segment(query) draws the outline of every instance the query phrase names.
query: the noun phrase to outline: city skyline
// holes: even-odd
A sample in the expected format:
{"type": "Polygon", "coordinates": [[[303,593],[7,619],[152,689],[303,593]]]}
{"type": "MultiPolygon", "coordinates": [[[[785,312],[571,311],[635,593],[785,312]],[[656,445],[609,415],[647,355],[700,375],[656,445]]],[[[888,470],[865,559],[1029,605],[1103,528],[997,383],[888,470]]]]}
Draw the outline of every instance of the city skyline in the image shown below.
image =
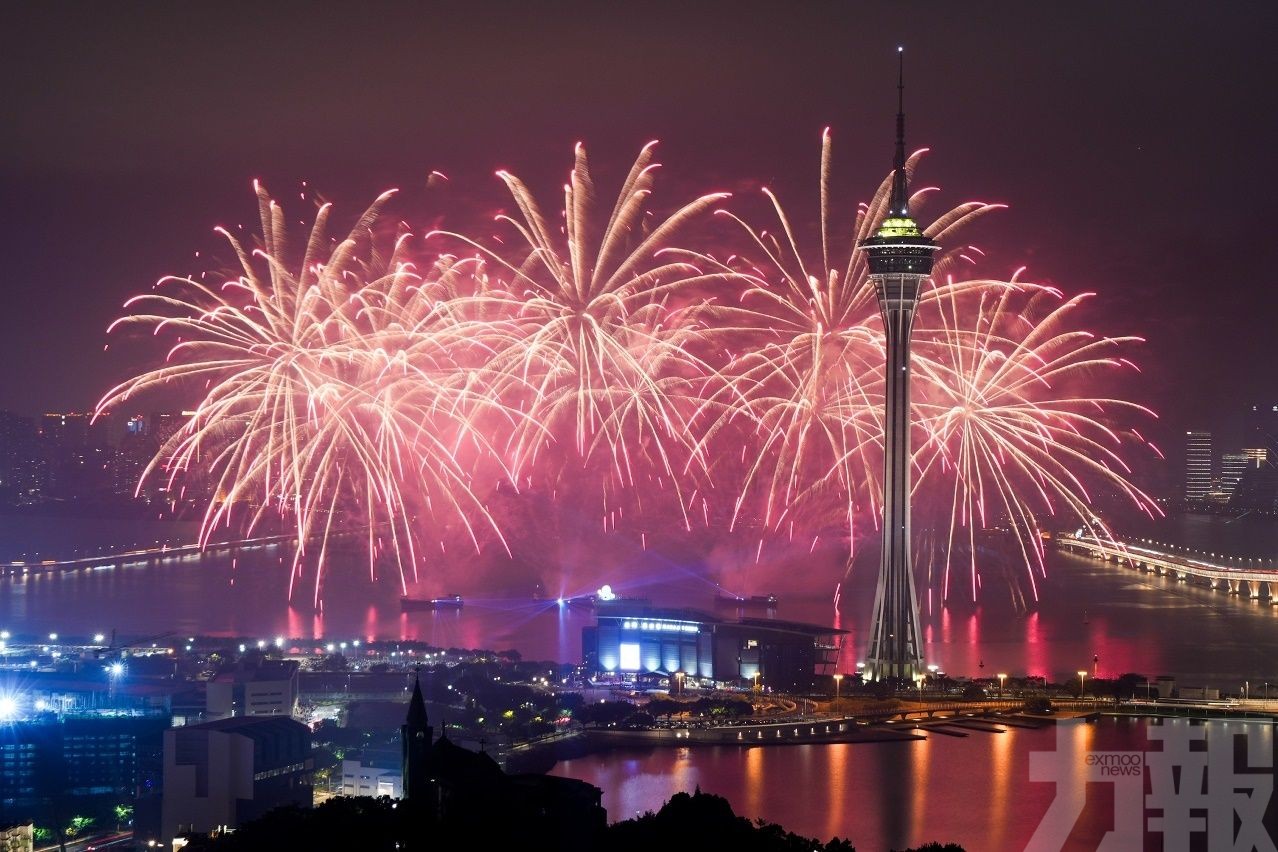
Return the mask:
{"type": "Polygon", "coordinates": [[[0,319],[0,845],[12,852],[511,849],[552,852],[711,849],[938,852],[1226,847],[1275,852],[1278,833],[1278,372],[1273,352],[1278,171],[1267,145],[1278,133],[1278,6],[1191,4],[952,4],[467,2],[93,4],[53,1],[6,10],[0,54],[13,127],[0,137],[4,317],[0,319]]]}

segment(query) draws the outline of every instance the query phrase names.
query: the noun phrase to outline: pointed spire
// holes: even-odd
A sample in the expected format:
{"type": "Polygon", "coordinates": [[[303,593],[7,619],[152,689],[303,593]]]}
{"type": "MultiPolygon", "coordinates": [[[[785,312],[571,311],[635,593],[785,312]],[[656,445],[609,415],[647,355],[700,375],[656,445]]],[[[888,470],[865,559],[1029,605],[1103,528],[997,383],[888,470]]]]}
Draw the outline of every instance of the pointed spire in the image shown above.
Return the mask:
{"type": "Polygon", "coordinates": [[[896,141],[893,182],[888,215],[894,217],[909,217],[909,198],[906,172],[904,95],[903,68],[903,47],[898,47],[899,66],[898,71],[898,109],[896,127],[896,141]]]}
{"type": "Polygon", "coordinates": [[[425,728],[428,723],[427,714],[420,686],[420,676],[415,673],[415,682],[406,720],[406,727],[417,729],[425,728]]]}

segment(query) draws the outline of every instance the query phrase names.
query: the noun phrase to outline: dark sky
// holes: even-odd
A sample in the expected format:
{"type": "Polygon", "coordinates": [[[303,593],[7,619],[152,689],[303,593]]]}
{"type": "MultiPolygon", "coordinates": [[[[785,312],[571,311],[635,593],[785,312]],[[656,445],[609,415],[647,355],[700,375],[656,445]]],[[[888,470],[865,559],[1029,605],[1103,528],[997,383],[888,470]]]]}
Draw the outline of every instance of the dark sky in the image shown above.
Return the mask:
{"type": "Polygon", "coordinates": [[[0,182],[3,312],[0,322],[0,407],[26,412],[85,408],[138,362],[102,350],[105,327],[126,299],[168,272],[192,272],[192,252],[216,247],[212,226],[253,220],[252,178],[261,177],[285,203],[305,179],[350,215],[390,185],[406,189],[392,212],[419,224],[450,209],[503,203],[494,168],[507,167],[554,195],[577,139],[587,141],[594,161],[615,178],[646,140],[661,138],[659,198],[670,204],[701,191],[767,183],[798,203],[814,194],[820,128],[833,126],[840,196],[847,205],[865,198],[890,166],[895,44],[907,44],[911,145],[932,147],[921,176],[953,202],[974,198],[1012,205],[966,236],[993,253],[987,272],[1005,274],[1019,265],[1070,292],[1095,290],[1097,327],[1149,337],[1138,359],[1148,370],[1130,395],[1157,404],[1169,432],[1186,425],[1220,428],[1246,403],[1278,400],[1275,160],[1278,14],[1269,3],[710,3],[217,4],[6,3],[0,16],[0,182]],[[449,174],[451,199],[441,203],[423,189],[432,168],[449,174]]]}

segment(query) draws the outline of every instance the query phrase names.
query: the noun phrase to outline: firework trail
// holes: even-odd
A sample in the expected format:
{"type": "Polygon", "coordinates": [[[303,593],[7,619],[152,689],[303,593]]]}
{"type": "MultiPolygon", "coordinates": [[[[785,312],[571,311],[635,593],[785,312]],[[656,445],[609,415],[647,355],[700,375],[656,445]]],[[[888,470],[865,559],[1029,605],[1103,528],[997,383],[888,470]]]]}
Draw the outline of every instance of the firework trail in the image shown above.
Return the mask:
{"type": "Polygon", "coordinates": [[[376,199],[343,240],[331,241],[326,233],[331,206],[320,207],[296,268],[290,270],[284,211],[257,185],[262,232],[260,246],[250,250],[226,229],[219,229],[239,260],[239,270],[214,287],[193,278],[165,278],[155,290],[125,303],[133,312],[110,328],[138,326],[176,338],[163,364],[115,387],[99,402],[99,411],[150,390],[174,386],[197,389],[200,399],[189,422],[166,443],[144,472],[143,479],[164,473],[171,490],[177,477],[199,474],[207,478],[212,496],[203,517],[202,542],[238,510],[247,533],[273,513],[289,516],[299,538],[288,591],[302,574],[308,547],[316,542],[314,599],[319,602],[331,536],[351,517],[367,531],[370,572],[383,551],[396,557],[402,587],[407,583],[406,563],[417,571],[415,514],[422,509],[455,515],[473,534],[472,517],[493,523],[473,489],[465,450],[487,452],[486,430],[478,427],[495,410],[489,395],[477,391],[462,359],[476,344],[465,335],[448,299],[435,295],[459,275],[456,269],[440,268],[435,285],[425,286],[404,255],[408,235],[400,235],[389,254],[379,252],[371,231],[390,192],[376,199]]]}
{"type": "Polygon", "coordinates": [[[1130,470],[1118,452],[1124,440],[1144,442],[1136,432],[1125,435],[1110,424],[1153,412],[1126,400],[1094,396],[1097,375],[1135,367],[1123,354],[1139,337],[1103,338],[1080,328],[1073,316],[1087,295],[1066,300],[1054,289],[1013,280],[962,293],[950,291],[937,299],[916,334],[915,371],[921,385],[913,408],[924,438],[917,446],[914,461],[920,472],[916,493],[938,492],[934,498],[950,507],[942,586],[945,599],[951,595],[951,570],[956,553],[968,553],[969,596],[975,601],[980,584],[976,540],[978,530],[1000,523],[1010,528],[1027,571],[1030,590],[1037,600],[1036,574],[1045,576],[1044,550],[1038,515],[1071,516],[1093,532],[1109,536],[1093,508],[1093,488],[1108,488],[1148,513],[1159,511],[1151,499],[1127,480],[1130,470]]]}
{"type": "MultiPolygon", "coordinates": [[[[823,132],[820,167],[819,250],[802,247],[792,219],[772,190],[763,189],[777,218],[779,233],[759,230],[732,213],[725,213],[742,228],[765,264],[739,274],[746,287],[734,316],[739,355],[725,368],[731,382],[714,400],[720,415],[708,438],[741,419],[752,424],[756,442],[735,509],[735,522],[758,491],[763,493],[762,524],[770,529],[789,524],[796,510],[810,497],[835,494],[842,508],[842,522],[851,537],[859,503],[873,516],[878,496],[874,483],[880,464],[884,342],[878,307],[864,255],[856,246],[876,229],[888,206],[891,175],[880,185],[870,204],[859,206],[850,227],[840,233],[832,218],[830,200],[831,136],[823,132]]],[[[1000,206],[972,202],[948,211],[927,229],[927,235],[939,241],[981,215],[1000,206]]],[[[942,276],[958,252],[938,258],[937,272],[942,276]]],[[[923,151],[908,159],[906,169],[912,173],[923,151]]],[[[916,202],[931,190],[918,190],[916,202]]],[[[966,282],[949,289],[977,286],[966,282]]]]}
{"type": "Polygon", "coordinates": [[[703,385],[719,372],[695,351],[710,327],[711,300],[696,291],[731,277],[719,269],[703,272],[692,253],[670,247],[672,237],[728,195],[720,192],[699,197],[662,220],[654,220],[647,209],[656,167],[652,142],[641,150],[605,219],[583,147],[579,143],[565,192],[562,227],[555,227],[543,213],[532,193],[517,176],[499,171],[520,215],[497,217],[519,234],[522,251],[495,248],[455,232],[436,232],[473,248],[503,282],[469,299],[486,315],[502,319],[473,328],[494,353],[484,369],[493,395],[525,418],[510,442],[512,462],[530,482],[534,467],[541,475],[565,459],[545,459],[549,448],[573,448],[578,466],[602,459],[617,490],[652,481],[654,472],[677,490],[698,450],[691,418],[703,385]]]}
{"type": "MultiPolygon", "coordinates": [[[[754,261],[674,245],[727,195],[699,196],[663,219],[649,211],[655,168],[652,145],[644,146],[610,207],[599,202],[584,148],[577,146],[560,222],[548,219],[523,181],[499,171],[519,214],[497,218],[520,237],[515,246],[437,230],[429,237],[459,244],[463,251],[414,263],[407,232],[386,241],[375,234],[388,193],[376,200],[341,241],[328,238],[329,205],[322,206],[298,253],[290,249],[283,210],[259,187],[260,245],[250,249],[223,229],[239,267],[214,286],[196,278],[165,278],[112,327],[139,327],[173,341],[164,363],[111,389],[98,410],[159,388],[182,388],[198,397],[193,418],[163,447],[143,476],[209,484],[202,540],[220,525],[241,524],[247,533],[273,515],[287,518],[299,537],[289,588],[314,564],[314,601],[320,602],[331,539],[354,530],[365,537],[370,575],[383,557],[396,562],[401,588],[417,578],[427,540],[459,526],[478,550],[481,531],[505,542],[486,500],[494,487],[546,487],[552,503],[587,485],[603,492],[603,529],[616,531],[624,497],[641,504],[671,492],[687,530],[694,516],[711,526],[710,491],[732,478],[727,527],[756,520],[762,535],[813,529],[832,514],[851,536],[858,522],[878,523],[884,332],[860,242],[876,229],[888,206],[890,175],[844,225],[831,216],[829,132],[822,139],[818,216],[811,244],[772,191],[765,190],[778,230],[759,230],[738,214],[717,210],[749,244],[754,261]]],[[[1038,517],[1063,512],[1094,526],[1091,486],[1106,487],[1151,512],[1150,499],[1130,484],[1119,450],[1128,431],[1109,424],[1149,413],[1131,402],[1089,395],[1095,376],[1130,366],[1122,354],[1135,338],[1099,338],[1079,328],[1075,300],[1040,285],[961,276],[979,250],[960,246],[941,255],[921,300],[915,337],[916,495],[943,504],[948,523],[944,595],[952,593],[951,564],[991,523],[1010,525],[1033,586],[1044,567],[1038,517]]],[[[941,214],[924,232],[947,246],[962,227],[999,206],[972,201],[941,214]]],[[[975,597],[981,578],[972,559],[966,586],[975,597]]],[[[933,191],[916,191],[915,207],[933,191]]]]}

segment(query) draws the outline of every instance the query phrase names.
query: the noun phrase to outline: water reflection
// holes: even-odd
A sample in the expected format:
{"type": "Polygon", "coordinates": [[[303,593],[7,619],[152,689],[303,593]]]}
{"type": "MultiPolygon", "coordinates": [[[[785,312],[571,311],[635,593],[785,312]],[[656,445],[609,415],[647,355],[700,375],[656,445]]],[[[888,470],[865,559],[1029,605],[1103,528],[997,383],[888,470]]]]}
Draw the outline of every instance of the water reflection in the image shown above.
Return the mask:
{"type": "MultiPolygon", "coordinates": [[[[974,733],[965,738],[932,735],[927,741],[828,746],[718,747],[615,752],[560,763],[553,773],[586,780],[604,789],[604,804],[613,820],[656,808],[677,791],[701,790],[726,797],[740,815],[778,822],[791,831],[825,840],[835,835],[851,839],[858,849],[879,850],[917,846],[931,841],[956,842],[972,850],[1024,849],[1058,790],[1054,783],[1030,782],[1029,765],[1032,752],[1058,752],[1055,726],[1036,730],[1010,728],[1004,733],[974,733]]],[[[1095,723],[1064,727],[1070,753],[1081,755],[1088,751],[1157,751],[1146,735],[1146,721],[1107,718],[1095,723]]],[[[1086,792],[1082,813],[1063,849],[1095,849],[1114,824],[1113,794],[1104,784],[1079,787],[1086,792]]],[[[1210,722],[1206,724],[1237,734],[1248,732],[1253,766],[1271,758],[1274,739],[1271,724],[1210,722]]],[[[1083,759],[1067,760],[1082,781],[1087,770],[1083,759]]],[[[1158,849],[1159,835],[1149,835],[1147,848],[1158,849]]],[[[1188,725],[1188,720],[1173,720],[1165,724],[1188,725]]]]}

